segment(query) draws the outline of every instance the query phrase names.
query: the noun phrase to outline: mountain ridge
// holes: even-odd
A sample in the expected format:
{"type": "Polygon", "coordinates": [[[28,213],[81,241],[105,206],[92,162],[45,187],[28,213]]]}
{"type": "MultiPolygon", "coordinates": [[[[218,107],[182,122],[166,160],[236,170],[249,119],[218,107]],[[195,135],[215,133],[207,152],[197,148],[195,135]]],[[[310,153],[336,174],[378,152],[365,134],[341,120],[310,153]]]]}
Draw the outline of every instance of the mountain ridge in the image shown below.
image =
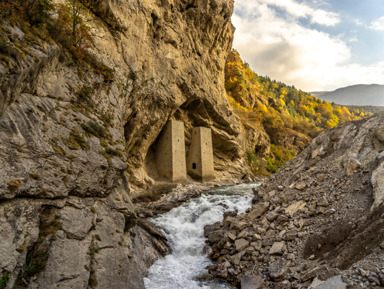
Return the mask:
{"type": "Polygon", "coordinates": [[[327,101],[336,103],[342,105],[366,106],[370,105],[375,106],[384,106],[384,85],[376,84],[358,84],[339,88],[333,91],[319,91],[311,92],[311,94],[319,98],[327,101]]]}

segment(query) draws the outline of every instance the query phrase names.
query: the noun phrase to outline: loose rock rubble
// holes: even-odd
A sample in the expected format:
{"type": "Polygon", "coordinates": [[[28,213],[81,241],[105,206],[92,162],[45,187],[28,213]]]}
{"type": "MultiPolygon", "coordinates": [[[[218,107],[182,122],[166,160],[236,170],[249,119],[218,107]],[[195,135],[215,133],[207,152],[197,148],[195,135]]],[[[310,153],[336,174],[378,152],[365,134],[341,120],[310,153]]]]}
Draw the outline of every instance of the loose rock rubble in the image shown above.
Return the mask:
{"type": "Polygon", "coordinates": [[[214,224],[205,228],[205,234],[212,249],[210,258],[216,263],[208,268],[213,277],[227,281],[239,287],[243,277],[262,278],[263,283],[260,288],[378,288],[384,285],[383,274],[384,261],[381,246],[384,240],[384,208],[382,204],[383,178],[382,173],[384,144],[380,133],[384,127],[384,116],[376,116],[366,120],[345,124],[338,128],[324,132],[318,137],[295,159],[286,164],[279,172],[254,191],[253,206],[245,214],[237,215],[236,211],[225,214],[223,222],[214,224]]]}

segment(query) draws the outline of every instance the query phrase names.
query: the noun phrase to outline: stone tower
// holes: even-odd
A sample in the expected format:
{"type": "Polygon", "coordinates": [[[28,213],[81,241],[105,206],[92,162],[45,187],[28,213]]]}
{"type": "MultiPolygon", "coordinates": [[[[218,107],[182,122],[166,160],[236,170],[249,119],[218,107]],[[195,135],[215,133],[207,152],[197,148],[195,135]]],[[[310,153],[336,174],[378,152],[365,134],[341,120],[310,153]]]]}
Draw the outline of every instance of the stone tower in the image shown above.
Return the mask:
{"type": "Polygon", "coordinates": [[[188,155],[187,160],[187,171],[190,176],[200,181],[205,182],[211,180],[215,178],[214,173],[213,151],[212,144],[212,134],[210,128],[201,127],[197,127],[192,130],[192,135],[191,144],[188,155]]]}
{"type": "Polygon", "coordinates": [[[173,120],[170,120],[167,124],[164,130],[160,134],[158,142],[156,146],[155,157],[156,166],[158,173],[160,177],[164,177],[173,182],[181,182],[186,180],[186,160],[185,145],[184,128],[184,124],[185,123],[173,120]]]}

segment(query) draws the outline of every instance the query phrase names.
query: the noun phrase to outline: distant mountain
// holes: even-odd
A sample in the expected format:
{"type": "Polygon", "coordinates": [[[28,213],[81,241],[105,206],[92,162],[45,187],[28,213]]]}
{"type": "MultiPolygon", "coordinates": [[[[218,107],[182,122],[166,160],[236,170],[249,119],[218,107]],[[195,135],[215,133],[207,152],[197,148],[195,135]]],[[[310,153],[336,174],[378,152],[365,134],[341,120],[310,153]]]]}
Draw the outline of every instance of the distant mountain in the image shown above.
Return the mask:
{"type": "Polygon", "coordinates": [[[371,85],[355,85],[337,89],[337,90],[330,92],[311,92],[312,95],[332,103],[333,102],[341,105],[370,106],[384,106],[384,85],[373,84],[371,85]]]}

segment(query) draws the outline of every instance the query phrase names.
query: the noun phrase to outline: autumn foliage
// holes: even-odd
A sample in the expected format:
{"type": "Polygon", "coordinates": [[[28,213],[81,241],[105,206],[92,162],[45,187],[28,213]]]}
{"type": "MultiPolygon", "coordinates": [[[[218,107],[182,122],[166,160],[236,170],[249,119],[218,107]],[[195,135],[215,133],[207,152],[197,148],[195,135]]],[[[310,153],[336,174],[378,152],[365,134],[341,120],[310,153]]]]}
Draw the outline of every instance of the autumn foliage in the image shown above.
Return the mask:
{"type": "Polygon", "coordinates": [[[270,153],[266,155],[260,155],[252,151],[248,152],[248,160],[254,172],[261,174],[266,172],[273,173],[287,161],[294,156],[313,138],[322,130],[333,128],[346,121],[353,121],[372,114],[357,109],[351,110],[343,106],[334,105],[315,97],[292,86],[288,86],[283,83],[272,80],[268,77],[259,76],[250,69],[248,64],[242,61],[237,51],[233,50],[228,56],[225,73],[225,83],[228,99],[240,119],[249,126],[257,127],[265,131],[269,135],[271,146],[270,153]],[[296,143],[286,142],[292,134],[296,140],[301,140],[296,143]]]}
{"type": "Polygon", "coordinates": [[[58,16],[53,25],[51,31],[52,37],[65,48],[70,51],[76,60],[82,60],[88,54],[87,51],[93,44],[93,38],[90,27],[87,24],[82,15],[88,12],[87,8],[78,0],[66,0],[64,4],[57,5],[57,12],[58,16]]]}

